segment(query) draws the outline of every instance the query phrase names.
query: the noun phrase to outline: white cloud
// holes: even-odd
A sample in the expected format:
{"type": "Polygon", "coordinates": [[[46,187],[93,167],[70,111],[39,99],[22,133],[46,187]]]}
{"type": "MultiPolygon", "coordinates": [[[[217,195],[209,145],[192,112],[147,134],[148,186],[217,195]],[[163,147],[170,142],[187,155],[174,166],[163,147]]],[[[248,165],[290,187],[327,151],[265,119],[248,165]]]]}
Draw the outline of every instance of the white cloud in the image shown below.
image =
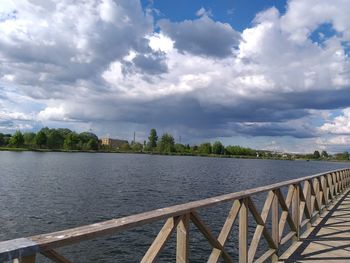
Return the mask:
{"type": "Polygon", "coordinates": [[[14,112],[4,111],[0,111],[0,120],[9,120],[26,121],[32,121],[34,118],[33,114],[28,114],[21,112],[14,112]]]}
{"type": "Polygon", "coordinates": [[[150,47],[155,51],[159,51],[163,52],[168,53],[174,49],[174,41],[170,38],[160,33],[154,33],[148,37],[150,41],[149,44],[150,47]]]}
{"type": "MultiPolygon", "coordinates": [[[[336,117],[331,121],[329,121],[323,124],[320,128],[321,131],[326,133],[335,134],[346,134],[350,135],[350,108],[347,108],[342,111],[342,114],[336,117]]],[[[342,137],[336,137],[339,138],[344,138],[342,137]]]]}
{"type": "Polygon", "coordinates": [[[205,16],[213,16],[212,12],[209,8],[207,11],[204,7],[202,7],[196,12],[196,16],[200,16],[198,17],[205,16]]]}
{"type": "Polygon", "coordinates": [[[282,29],[290,34],[290,39],[299,43],[306,41],[310,34],[319,26],[325,23],[331,23],[335,30],[342,33],[345,40],[350,40],[350,30],[349,26],[350,22],[350,6],[348,0],[335,0],[331,1],[325,0],[310,0],[306,1],[302,0],[293,0],[288,2],[287,14],[282,17],[282,29]]]}
{"type": "MultiPolygon", "coordinates": [[[[199,18],[174,23],[166,19],[159,22],[160,28],[153,28],[153,19],[148,12],[144,12],[139,1],[90,0],[86,1],[28,1],[22,0],[0,5],[0,107],[6,107],[6,120],[19,121],[20,116],[8,112],[34,112],[34,120],[44,124],[52,121],[92,123],[106,134],[105,126],[121,128],[120,122],[133,128],[138,124],[145,129],[150,125],[191,131],[199,136],[232,136],[239,131],[231,124],[255,123],[256,131],[282,136],[287,134],[299,138],[310,136],[310,125],[304,125],[322,111],[320,118],[326,118],[326,110],[342,107],[350,107],[350,102],[346,99],[350,94],[350,61],[344,46],[349,30],[349,4],[344,1],[310,1],[290,0],[286,14],[280,14],[276,8],[267,9],[257,15],[251,27],[239,32],[227,23],[214,20],[204,8],[197,11],[199,18]],[[338,33],[330,38],[325,33],[322,44],[312,42],[309,36],[316,28],[325,23],[331,23],[338,33]]],[[[345,109],[343,116],[325,124],[318,130],[335,134],[350,133],[350,111],[345,109]]],[[[278,140],[278,147],[284,143],[278,140]]]]}
{"type": "Polygon", "coordinates": [[[65,107],[62,104],[61,106],[55,107],[48,107],[38,113],[38,117],[37,115],[38,120],[45,121],[69,121],[69,118],[67,118],[66,113],[67,115],[65,107]]]}

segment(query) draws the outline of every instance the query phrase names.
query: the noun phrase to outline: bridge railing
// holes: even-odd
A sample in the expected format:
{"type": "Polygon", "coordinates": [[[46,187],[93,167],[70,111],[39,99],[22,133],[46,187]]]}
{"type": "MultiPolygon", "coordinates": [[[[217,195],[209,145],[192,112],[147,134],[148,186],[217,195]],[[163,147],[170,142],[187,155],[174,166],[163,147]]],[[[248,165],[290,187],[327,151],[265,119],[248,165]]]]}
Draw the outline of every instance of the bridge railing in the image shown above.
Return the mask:
{"type": "Polygon", "coordinates": [[[225,262],[233,262],[232,256],[228,252],[225,246],[230,235],[234,224],[238,221],[238,231],[237,235],[239,256],[239,262],[243,263],[250,262],[264,262],[270,259],[274,262],[278,261],[281,247],[289,242],[298,241],[303,231],[308,231],[314,222],[322,213],[326,213],[329,206],[349,187],[350,179],[350,169],[337,170],[256,188],[155,210],[139,214],[78,227],[56,232],[0,242],[0,262],[6,262],[35,263],[36,255],[40,253],[54,262],[69,263],[68,259],[58,253],[55,249],[98,237],[110,235],[123,230],[130,229],[157,221],[165,220],[164,224],[140,262],[155,262],[167,242],[172,235],[176,235],[176,262],[190,262],[189,245],[189,225],[191,221],[212,246],[212,250],[207,262],[218,262],[220,258],[225,262]],[[231,203],[232,206],[218,236],[215,236],[199,214],[198,209],[212,207],[222,203],[231,203]],[[261,210],[256,207],[253,197],[262,193],[266,193],[266,198],[261,210]],[[249,212],[256,223],[252,239],[248,239],[249,212]],[[257,251],[262,237],[267,241],[268,249],[261,255],[257,256],[257,251]],[[288,224],[289,232],[284,231],[288,224]]]}

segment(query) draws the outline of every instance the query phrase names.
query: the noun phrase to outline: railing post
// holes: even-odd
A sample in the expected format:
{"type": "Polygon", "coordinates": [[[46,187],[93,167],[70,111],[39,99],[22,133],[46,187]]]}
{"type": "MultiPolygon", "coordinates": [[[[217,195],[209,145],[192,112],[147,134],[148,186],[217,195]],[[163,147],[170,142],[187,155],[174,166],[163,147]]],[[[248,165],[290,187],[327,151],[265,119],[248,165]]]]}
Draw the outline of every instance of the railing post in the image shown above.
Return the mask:
{"type": "Polygon", "coordinates": [[[245,198],[241,200],[241,207],[239,215],[239,263],[247,263],[248,261],[248,203],[246,198],[245,198]]]}
{"type": "Polygon", "coordinates": [[[312,187],[309,180],[306,180],[305,183],[305,187],[304,187],[306,191],[304,192],[305,202],[306,209],[310,209],[309,211],[310,215],[310,219],[308,223],[307,224],[307,229],[311,228],[312,226],[312,217],[313,211],[311,205],[311,187],[312,187]]]}
{"type": "Polygon", "coordinates": [[[22,257],[18,259],[13,260],[13,263],[35,263],[36,259],[36,255],[35,254],[33,255],[22,257]]]}
{"type": "Polygon", "coordinates": [[[341,192],[343,192],[345,187],[344,182],[344,171],[341,171],[341,192]]]}
{"type": "Polygon", "coordinates": [[[296,227],[296,235],[294,239],[294,241],[298,241],[300,237],[300,192],[299,194],[300,188],[298,184],[297,184],[295,185],[294,186],[294,192],[292,202],[292,218],[294,223],[296,227]]]}
{"type": "Polygon", "coordinates": [[[279,211],[278,202],[278,198],[274,191],[274,196],[271,209],[272,209],[271,213],[272,217],[272,238],[275,243],[277,246],[276,252],[273,254],[271,258],[272,262],[278,262],[279,257],[278,250],[280,240],[279,239],[279,211]]]}
{"type": "Polygon", "coordinates": [[[334,195],[332,199],[332,201],[334,201],[337,195],[337,187],[336,174],[334,171],[331,175],[333,188],[333,195],[334,195]]]}
{"type": "Polygon", "coordinates": [[[189,222],[190,214],[186,214],[179,223],[177,227],[177,238],[176,259],[176,263],[188,263],[189,261],[189,222]]]}
{"type": "Polygon", "coordinates": [[[337,195],[339,195],[341,191],[340,190],[340,172],[336,172],[336,180],[337,184],[336,182],[337,188],[336,187],[337,190],[337,195]]]}

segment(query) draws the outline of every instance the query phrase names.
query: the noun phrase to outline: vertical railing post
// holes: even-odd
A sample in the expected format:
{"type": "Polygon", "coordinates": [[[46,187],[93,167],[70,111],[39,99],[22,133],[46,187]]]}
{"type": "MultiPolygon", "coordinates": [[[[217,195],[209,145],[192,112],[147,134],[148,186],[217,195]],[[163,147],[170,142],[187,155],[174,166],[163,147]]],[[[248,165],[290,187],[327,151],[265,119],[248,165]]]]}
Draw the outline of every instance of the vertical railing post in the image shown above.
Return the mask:
{"type": "Polygon", "coordinates": [[[344,171],[340,171],[340,185],[341,191],[343,194],[344,188],[344,171]]]}
{"type": "Polygon", "coordinates": [[[326,177],[327,193],[327,209],[332,202],[332,198],[333,194],[332,189],[332,179],[331,174],[327,174],[326,177]]]}
{"type": "Polygon", "coordinates": [[[35,254],[33,255],[27,256],[16,259],[13,260],[13,263],[35,263],[36,259],[36,255],[35,254]]]}
{"type": "Polygon", "coordinates": [[[275,243],[277,246],[276,252],[273,254],[271,258],[272,262],[278,262],[279,257],[278,250],[280,240],[279,239],[279,215],[278,198],[275,192],[274,191],[274,196],[271,209],[272,209],[271,213],[272,219],[272,238],[275,243]]]}
{"type": "Polygon", "coordinates": [[[239,214],[239,263],[247,263],[248,261],[248,203],[246,198],[245,198],[241,200],[241,208],[239,214]]]}
{"type": "Polygon", "coordinates": [[[318,176],[319,192],[319,198],[321,207],[320,208],[320,214],[322,214],[325,209],[327,202],[325,190],[326,190],[324,177],[323,175],[319,177],[318,176]]]}
{"type": "Polygon", "coordinates": [[[313,213],[311,205],[311,185],[309,180],[306,180],[305,183],[304,190],[305,188],[304,195],[305,199],[305,203],[306,209],[309,209],[310,217],[310,219],[308,223],[307,224],[307,229],[311,228],[312,226],[312,213],[313,213]]]}
{"type": "Polygon", "coordinates": [[[189,222],[190,214],[185,214],[187,215],[184,215],[182,220],[179,223],[177,227],[177,238],[176,257],[176,263],[188,263],[189,261],[189,222]]]}
{"type": "Polygon", "coordinates": [[[337,196],[337,184],[336,177],[336,173],[332,173],[332,179],[333,191],[333,195],[334,195],[332,199],[332,201],[334,201],[336,196],[337,196]]]}
{"type": "Polygon", "coordinates": [[[340,193],[340,172],[336,172],[336,183],[337,181],[336,185],[337,187],[336,186],[337,191],[337,195],[341,194],[340,193]]]}
{"type": "Polygon", "coordinates": [[[300,237],[300,192],[299,194],[300,188],[298,184],[297,184],[295,185],[294,186],[294,192],[292,202],[292,218],[294,223],[296,227],[296,235],[294,239],[294,241],[298,241],[300,237]]]}

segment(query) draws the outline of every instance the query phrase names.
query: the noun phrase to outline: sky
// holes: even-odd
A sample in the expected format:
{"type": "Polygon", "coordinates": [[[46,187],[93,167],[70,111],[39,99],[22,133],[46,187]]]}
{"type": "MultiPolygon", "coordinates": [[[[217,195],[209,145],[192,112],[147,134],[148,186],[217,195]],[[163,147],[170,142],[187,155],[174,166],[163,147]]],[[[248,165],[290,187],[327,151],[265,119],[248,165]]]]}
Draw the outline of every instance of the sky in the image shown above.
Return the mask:
{"type": "Polygon", "coordinates": [[[37,131],[44,127],[66,127],[76,131],[92,131],[99,136],[132,140],[134,131],[139,142],[146,140],[150,129],[155,127],[160,135],[166,132],[173,134],[176,141],[190,144],[220,140],[226,145],[240,145],[257,149],[305,153],[323,149],[332,152],[350,151],[350,5],[349,0],[268,0],[264,1],[200,0],[76,0],[1,0],[0,8],[0,133],[37,131]]]}

